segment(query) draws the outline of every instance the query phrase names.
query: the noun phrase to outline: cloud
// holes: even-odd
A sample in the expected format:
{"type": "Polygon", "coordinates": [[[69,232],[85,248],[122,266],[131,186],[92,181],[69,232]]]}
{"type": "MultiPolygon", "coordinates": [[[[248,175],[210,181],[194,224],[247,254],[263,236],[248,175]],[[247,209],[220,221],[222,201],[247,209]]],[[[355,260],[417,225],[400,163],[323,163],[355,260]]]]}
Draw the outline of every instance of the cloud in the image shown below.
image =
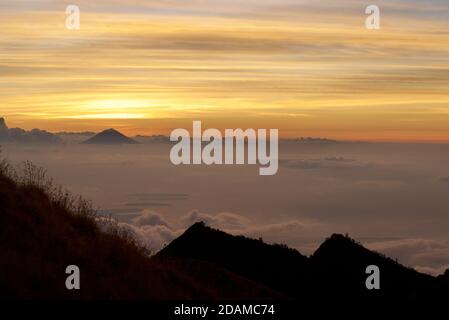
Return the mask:
{"type": "Polygon", "coordinates": [[[304,235],[309,233],[312,229],[316,231],[317,227],[321,227],[322,224],[311,219],[294,219],[277,223],[265,223],[259,224],[246,217],[235,213],[225,212],[214,214],[202,213],[196,210],[194,210],[182,217],[182,219],[187,227],[188,226],[196,222],[202,221],[211,227],[220,229],[233,234],[244,235],[252,237],[266,237],[270,239],[275,238],[281,240],[279,241],[287,242],[299,232],[304,235]]]}
{"type": "Polygon", "coordinates": [[[172,206],[174,202],[180,201],[188,199],[188,194],[170,193],[136,193],[134,194],[130,194],[129,198],[133,200],[132,202],[128,202],[124,204],[127,207],[132,207],[144,209],[150,207],[165,207],[172,206]]]}
{"type": "Polygon", "coordinates": [[[365,168],[369,167],[369,164],[362,163],[352,159],[348,159],[343,157],[337,156],[330,157],[326,157],[321,159],[286,159],[280,160],[280,165],[287,168],[303,170],[320,169],[338,169],[365,168]]]}
{"type": "Polygon", "coordinates": [[[449,153],[442,152],[447,146],[434,144],[390,144],[340,143],[331,145],[319,144],[298,144],[280,148],[280,157],[305,160],[314,159],[322,165],[340,165],[373,164],[368,168],[353,169],[283,170],[273,178],[265,179],[254,173],[252,167],[205,167],[173,168],[167,158],[169,147],[143,145],[126,148],[91,149],[84,146],[56,146],[35,147],[6,144],[2,146],[5,155],[14,163],[30,160],[44,166],[57,181],[90,199],[101,208],[117,208],[101,211],[105,214],[110,213],[122,222],[132,226],[134,232],[154,248],[158,249],[179,235],[195,221],[204,220],[212,226],[234,234],[241,234],[254,238],[262,237],[266,242],[284,243],[306,255],[312,253],[324,238],[335,232],[365,237],[375,235],[384,239],[367,240],[368,246],[397,258],[404,264],[426,272],[437,273],[447,267],[447,248],[437,248],[433,242],[445,244],[442,239],[447,238],[448,220],[447,184],[438,180],[449,175],[445,164],[449,159],[449,153]],[[173,206],[145,211],[136,207],[123,207],[126,202],[163,201],[173,206]],[[120,163],[133,159],[133,165],[125,168],[120,163]]]}
{"type": "Polygon", "coordinates": [[[30,132],[20,128],[8,128],[4,118],[0,118],[0,141],[12,142],[17,143],[58,143],[62,142],[61,138],[55,135],[44,130],[36,129],[32,129],[30,132]]]}
{"type": "Polygon", "coordinates": [[[135,217],[128,223],[120,222],[119,225],[131,231],[135,235],[136,239],[149,248],[155,251],[159,250],[174,239],[181,234],[182,230],[174,230],[161,214],[151,211],[145,210],[135,217]]]}
{"type": "Polygon", "coordinates": [[[173,230],[166,226],[162,225],[151,225],[137,226],[132,224],[126,223],[120,223],[120,226],[124,227],[132,231],[138,241],[139,241],[155,252],[159,250],[169,243],[182,233],[180,230],[173,230]]]}
{"type": "MultiPolygon", "coordinates": [[[[254,238],[262,238],[269,243],[288,243],[302,252],[308,254],[311,249],[319,244],[316,240],[317,233],[326,234],[328,231],[324,223],[312,220],[298,219],[276,223],[263,223],[257,224],[248,218],[238,214],[229,212],[223,212],[214,214],[201,212],[197,210],[192,210],[180,218],[176,227],[168,222],[161,214],[151,211],[144,211],[128,223],[120,223],[120,225],[131,230],[137,239],[155,251],[159,250],[183,233],[188,227],[197,222],[203,221],[211,227],[216,228],[235,235],[242,235],[254,238]],[[291,244],[296,242],[296,246],[291,244]]],[[[364,243],[367,248],[386,254],[390,258],[397,259],[402,264],[413,267],[419,271],[434,275],[442,274],[449,266],[449,240],[443,239],[405,238],[371,238],[364,243]]]]}
{"type": "MultiPolygon", "coordinates": [[[[139,107],[122,107],[130,114],[148,118],[188,118],[200,111],[203,116],[223,118],[242,113],[248,114],[247,122],[278,120],[282,129],[301,128],[310,132],[317,130],[331,132],[334,137],[355,138],[359,130],[368,138],[382,138],[387,131],[395,138],[406,137],[412,132],[410,139],[438,136],[444,138],[445,121],[438,121],[446,109],[447,99],[441,94],[447,86],[447,34],[437,25],[439,14],[448,12],[447,5],[430,6],[416,3],[410,5],[404,1],[383,3],[382,9],[397,7],[396,12],[425,12],[432,23],[415,18],[412,25],[402,19],[389,19],[388,32],[367,33],[362,27],[365,16],[359,2],[353,1],[332,4],[328,1],[228,1],[96,1],[78,0],[83,16],[81,31],[74,33],[66,31],[63,22],[64,2],[54,1],[9,1],[2,10],[0,46],[8,57],[0,66],[2,94],[0,101],[4,113],[29,127],[38,121],[57,119],[52,126],[62,129],[78,117],[96,118],[100,113],[107,124],[119,122],[107,117],[124,114],[114,106],[98,111],[90,105],[91,99],[120,99],[137,95],[148,102],[149,112],[139,107]],[[308,114],[307,120],[284,116],[308,114]],[[417,121],[416,126],[410,127],[410,121],[417,121]],[[437,16],[428,10],[438,11],[437,16]]],[[[125,125],[135,131],[148,129],[137,119],[128,119],[125,125]]],[[[91,130],[89,122],[80,121],[77,126],[91,130]]],[[[163,130],[158,120],[155,131],[159,133],[163,130]]]]}
{"type": "Polygon", "coordinates": [[[146,226],[164,226],[168,228],[170,228],[169,224],[168,223],[162,216],[157,213],[151,211],[145,210],[144,211],[141,215],[132,219],[132,223],[137,226],[141,227],[146,226]]]}
{"type": "Polygon", "coordinates": [[[447,269],[449,269],[449,239],[444,239],[440,240],[434,239],[412,238],[405,239],[399,239],[375,242],[366,244],[368,248],[372,249],[385,254],[390,257],[398,259],[399,262],[407,266],[412,266],[419,271],[435,275],[442,274],[447,269]]]}
{"type": "Polygon", "coordinates": [[[249,219],[243,216],[233,213],[225,212],[214,215],[209,214],[200,212],[196,210],[191,211],[181,218],[184,222],[186,226],[202,221],[212,227],[217,228],[224,230],[245,230],[250,223],[249,219]]]}
{"type": "Polygon", "coordinates": [[[204,213],[197,210],[193,210],[182,216],[177,223],[170,223],[160,214],[153,211],[144,210],[129,222],[121,222],[120,225],[130,230],[140,242],[155,251],[159,250],[169,243],[184,232],[188,228],[195,223],[201,221],[206,223],[210,227],[219,229],[234,235],[242,235],[254,238],[261,238],[270,243],[298,243],[297,239],[295,240],[299,234],[303,237],[313,234],[318,230],[322,229],[323,224],[312,220],[306,220],[294,219],[286,222],[258,224],[248,218],[238,214],[229,212],[222,212],[214,214],[204,213]]]}

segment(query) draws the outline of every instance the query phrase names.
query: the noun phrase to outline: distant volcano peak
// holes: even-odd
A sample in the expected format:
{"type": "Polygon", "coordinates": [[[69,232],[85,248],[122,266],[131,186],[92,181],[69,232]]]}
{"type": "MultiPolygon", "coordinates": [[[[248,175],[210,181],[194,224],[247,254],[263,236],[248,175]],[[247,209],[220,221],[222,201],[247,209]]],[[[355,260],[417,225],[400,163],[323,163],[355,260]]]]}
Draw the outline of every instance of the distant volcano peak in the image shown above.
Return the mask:
{"type": "Polygon", "coordinates": [[[5,119],[2,117],[0,117],[0,131],[8,130],[8,127],[7,127],[5,119]]]}
{"type": "Polygon", "coordinates": [[[106,130],[105,130],[97,134],[91,138],[83,142],[85,144],[107,144],[111,145],[118,144],[136,144],[137,142],[118,131],[115,129],[111,128],[106,130]]]}

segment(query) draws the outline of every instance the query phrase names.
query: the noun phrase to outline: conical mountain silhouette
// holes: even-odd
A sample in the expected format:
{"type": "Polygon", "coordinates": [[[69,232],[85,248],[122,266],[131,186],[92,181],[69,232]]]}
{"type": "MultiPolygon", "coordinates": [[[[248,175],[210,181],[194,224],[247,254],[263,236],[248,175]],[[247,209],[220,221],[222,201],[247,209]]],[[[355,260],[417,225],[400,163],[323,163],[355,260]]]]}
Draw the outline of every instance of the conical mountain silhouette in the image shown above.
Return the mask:
{"type": "Polygon", "coordinates": [[[326,294],[331,295],[343,293],[348,296],[363,296],[380,298],[384,297],[389,298],[396,296],[404,299],[415,298],[433,285],[435,278],[431,276],[417,272],[413,269],[405,267],[393,260],[380,254],[367,249],[349,237],[338,234],[334,234],[323,243],[315,252],[311,257],[310,261],[314,268],[315,272],[319,274],[317,281],[322,287],[327,287],[326,294]],[[378,266],[381,272],[381,290],[367,290],[365,284],[365,280],[368,275],[365,272],[368,265],[373,265],[378,266]]]}
{"type": "Polygon", "coordinates": [[[111,128],[103,131],[83,142],[85,144],[135,144],[138,143],[134,140],[128,137],[116,130],[111,128]]]}

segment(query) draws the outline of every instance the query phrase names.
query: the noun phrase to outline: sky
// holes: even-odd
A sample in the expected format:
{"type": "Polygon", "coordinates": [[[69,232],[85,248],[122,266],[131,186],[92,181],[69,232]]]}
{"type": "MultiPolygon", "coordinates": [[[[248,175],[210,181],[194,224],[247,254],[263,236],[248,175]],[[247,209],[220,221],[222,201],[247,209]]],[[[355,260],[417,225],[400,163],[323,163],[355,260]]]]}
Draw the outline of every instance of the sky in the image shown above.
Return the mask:
{"type": "Polygon", "coordinates": [[[232,0],[126,0],[73,0],[81,9],[81,30],[67,30],[65,24],[67,1],[53,0],[0,0],[0,113],[12,127],[39,128],[51,131],[98,131],[112,126],[128,134],[167,134],[174,128],[191,126],[192,120],[202,120],[207,126],[219,128],[278,128],[282,137],[317,136],[345,140],[393,141],[449,141],[449,2],[442,0],[420,1],[391,0],[387,1],[255,0],[240,1],[232,0]],[[381,30],[365,29],[365,8],[371,4],[379,5],[381,12],[381,30]]]}
{"type": "MultiPolygon", "coordinates": [[[[38,128],[50,131],[98,131],[113,127],[128,135],[168,134],[175,128],[191,128],[193,120],[201,120],[204,128],[276,128],[284,138],[313,136],[341,140],[416,142],[449,142],[449,0],[383,0],[153,0],[0,0],[0,117],[5,117],[9,127],[38,128]],[[81,11],[81,30],[66,30],[66,5],[77,4],[81,11]],[[366,6],[376,4],[381,10],[380,30],[365,29],[366,6]]],[[[156,248],[172,240],[195,221],[201,220],[229,232],[286,244],[310,255],[323,240],[333,232],[348,233],[370,248],[380,251],[422,271],[437,275],[449,267],[448,210],[449,152],[446,144],[332,143],[304,144],[283,141],[280,148],[279,171],[274,177],[260,177],[255,167],[239,166],[174,167],[168,160],[169,146],[165,144],[97,148],[75,144],[52,146],[4,145],[4,154],[16,164],[27,159],[43,166],[56,181],[91,200],[102,212],[111,213],[156,248]]]]}

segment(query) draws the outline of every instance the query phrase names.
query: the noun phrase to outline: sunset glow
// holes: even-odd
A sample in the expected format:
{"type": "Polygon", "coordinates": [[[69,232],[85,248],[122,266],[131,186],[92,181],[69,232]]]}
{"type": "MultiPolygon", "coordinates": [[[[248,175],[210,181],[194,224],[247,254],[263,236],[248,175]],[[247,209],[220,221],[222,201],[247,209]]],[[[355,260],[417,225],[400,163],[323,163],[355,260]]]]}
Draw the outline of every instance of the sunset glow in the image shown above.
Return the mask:
{"type": "Polygon", "coordinates": [[[449,141],[449,61],[448,6],[442,2],[427,11],[413,10],[417,4],[400,1],[379,1],[383,14],[381,30],[367,30],[364,26],[364,5],[348,0],[337,3],[322,1],[248,1],[243,5],[237,1],[136,1],[125,10],[120,10],[122,1],[98,1],[94,3],[77,0],[82,16],[81,29],[76,31],[65,29],[64,2],[57,1],[3,1],[0,16],[0,116],[6,117],[9,123],[26,128],[40,127],[50,130],[95,130],[117,124],[129,134],[167,134],[172,127],[189,124],[194,119],[204,120],[222,128],[238,124],[245,127],[277,127],[283,137],[323,135],[330,138],[357,140],[449,141]]]}

